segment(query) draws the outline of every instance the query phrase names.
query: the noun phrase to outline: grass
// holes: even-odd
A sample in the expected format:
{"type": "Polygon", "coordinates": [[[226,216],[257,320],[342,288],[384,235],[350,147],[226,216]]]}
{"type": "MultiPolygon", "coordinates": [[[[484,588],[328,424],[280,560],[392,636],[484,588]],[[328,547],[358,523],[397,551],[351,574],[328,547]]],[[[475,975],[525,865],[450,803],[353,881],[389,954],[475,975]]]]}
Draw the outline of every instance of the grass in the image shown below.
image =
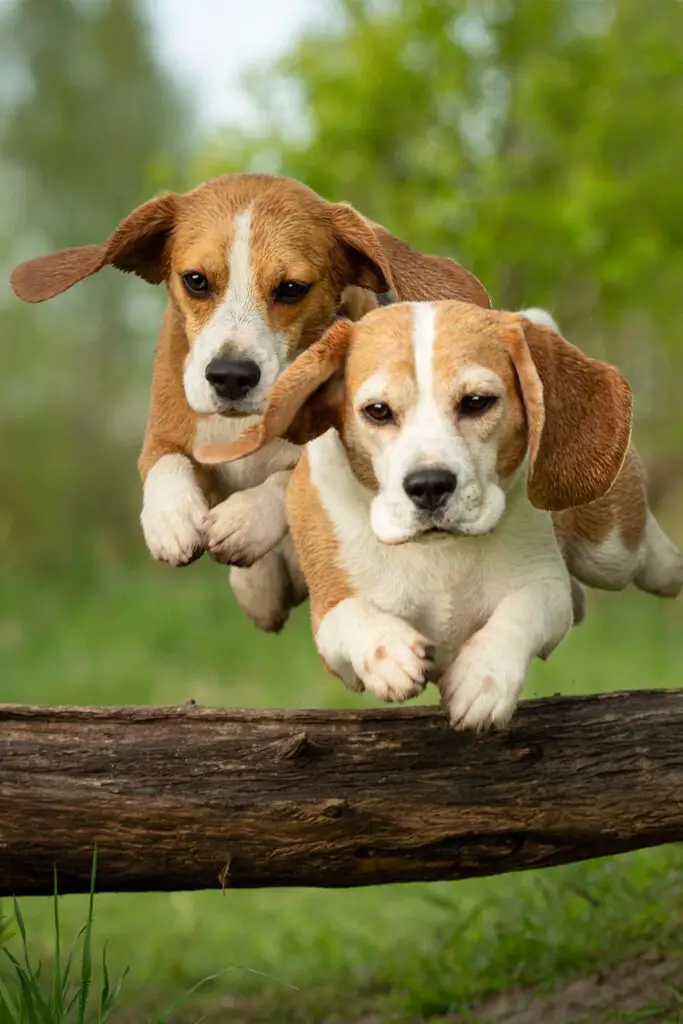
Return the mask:
{"type": "MultiPolygon", "coordinates": [[[[358,1020],[414,1022],[458,1014],[463,1023],[477,1020],[477,1007],[496,992],[516,987],[548,991],[564,980],[632,955],[677,954],[683,947],[683,849],[672,847],[545,872],[463,882],[343,891],[292,890],[96,896],[93,946],[94,984],[102,985],[102,942],[107,939],[110,977],[119,977],[130,967],[112,1023],[145,1024],[207,976],[216,976],[167,1018],[180,1024],[193,1024],[205,1013],[207,1021],[349,1024],[358,1020]]],[[[180,573],[154,566],[81,571],[68,578],[34,580],[12,575],[0,580],[0,658],[3,700],[42,703],[108,704],[197,702],[225,706],[367,706],[367,698],[349,693],[323,671],[311,644],[305,607],[279,638],[259,635],[234,607],[224,569],[202,562],[180,573]]],[[[635,593],[591,599],[588,619],[546,663],[533,666],[526,696],[679,685],[683,648],[682,607],[635,593]]],[[[54,917],[50,899],[23,899],[20,907],[33,959],[54,965],[54,917]]],[[[64,941],[72,944],[88,914],[88,898],[68,897],[59,900],[64,941]]],[[[643,1021],[680,1021],[681,1006],[667,996],[643,1021]]],[[[19,959],[21,935],[16,933],[7,948],[19,959]]],[[[0,919],[12,914],[5,904],[0,919]]]]}
{"type": "Polygon", "coordinates": [[[93,856],[90,891],[86,921],[67,956],[63,959],[61,944],[62,934],[59,916],[59,902],[56,872],[53,899],[54,948],[51,964],[51,976],[46,979],[42,963],[35,964],[31,960],[25,923],[18,901],[14,898],[12,906],[21,948],[18,957],[5,945],[2,950],[7,960],[0,972],[0,1014],[10,1024],[105,1024],[117,1002],[127,971],[116,982],[111,984],[105,949],[102,956],[101,989],[94,1005],[92,941],[94,916],[94,893],[97,857],[95,852],[93,856]],[[80,966],[80,975],[77,982],[72,981],[76,959],[80,966]]]}

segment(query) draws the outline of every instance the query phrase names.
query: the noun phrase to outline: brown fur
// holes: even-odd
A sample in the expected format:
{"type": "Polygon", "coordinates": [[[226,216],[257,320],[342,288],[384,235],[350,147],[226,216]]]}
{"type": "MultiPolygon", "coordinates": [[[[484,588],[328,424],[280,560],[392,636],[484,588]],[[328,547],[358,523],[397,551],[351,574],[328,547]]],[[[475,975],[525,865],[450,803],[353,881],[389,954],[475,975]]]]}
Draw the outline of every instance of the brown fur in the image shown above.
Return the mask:
{"type": "Polygon", "coordinates": [[[306,579],[311,599],[311,616],[314,633],[326,614],[337,604],[354,593],[346,573],[338,565],[336,559],[337,543],[332,524],[319,502],[315,488],[309,476],[307,455],[305,451],[291,479],[287,495],[287,511],[293,541],[306,575],[306,579]]]}
{"type": "Polygon", "coordinates": [[[554,511],[587,504],[604,496],[618,475],[628,449],[631,429],[632,392],[628,384],[615,368],[586,356],[547,327],[539,325],[517,316],[517,330],[508,331],[506,339],[519,379],[526,409],[529,432],[530,467],[529,494],[532,503],[541,508],[554,511]]]}
{"type": "MultiPolygon", "coordinates": [[[[576,579],[602,589],[621,589],[630,583],[659,596],[677,596],[683,585],[683,558],[659,528],[648,509],[642,467],[636,451],[627,445],[630,429],[630,390],[614,369],[585,357],[551,330],[537,331],[523,316],[493,312],[454,302],[439,303],[434,351],[436,398],[442,408],[458,409],[457,386],[474,386],[465,374],[466,385],[455,384],[469,364],[475,377],[490,371],[506,392],[505,415],[486,424],[486,415],[458,425],[464,437],[467,430],[498,430],[498,473],[505,478],[518,469],[528,451],[530,458],[529,492],[532,501],[555,505],[561,497],[567,508],[553,513],[556,535],[571,574],[577,622],[583,615],[583,592],[576,579]],[[624,545],[621,557],[616,547],[603,562],[599,545],[615,532],[624,545]],[[576,508],[577,493],[594,499],[576,508]],[[576,478],[570,479],[562,457],[566,458],[576,478]],[[597,423],[603,415],[611,429],[597,423]],[[559,473],[559,483],[548,474],[559,473]],[[570,408],[574,401],[581,416],[570,408]]],[[[368,314],[360,324],[338,325],[283,374],[272,391],[263,421],[232,446],[213,446],[196,453],[200,459],[227,460],[255,450],[262,444],[299,430],[299,441],[321,435],[331,425],[338,427],[355,475],[368,487],[375,488],[365,432],[359,427],[353,399],[364,382],[381,370],[391,382],[391,406],[400,419],[402,393],[407,404],[414,399],[415,375],[410,308],[406,304],[368,314]]],[[[351,595],[348,577],[337,563],[334,531],[309,479],[307,458],[296,469],[287,501],[290,526],[311,593],[314,630],[331,607],[351,595]]]]}
{"type": "Polygon", "coordinates": [[[165,195],[136,208],[104,243],[56,252],[26,262],[14,270],[11,283],[17,295],[28,302],[44,302],[108,265],[134,273],[154,285],[166,280],[170,299],[157,344],[148,424],[139,467],[143,479],[160,456],[177,452],[191,456],[199,416],[187,406],[182,383],[183,364],[194,338],[214,310],[214,302],[190,297],[180,282],[181,273],[198,269],[209,276],[215,296],[220,300],[227,286],[226,250],[232,237],[235,214],[252,204],[252,246],[259,274],[258,289],[266,298],[282,275],[317,284],[302,303],[267,308],[270,325],[287,336],[291,356],[311,346],[340,313],[356,319],[378,304],[368,289],[381,292],[393,290],[399,299],[459,297],[488,306],[488,295],[475,277],[449,259],[418,254],[377,224],[373,225],[345,204],[329,204],[299,182],[266,175],[227,175],[207,182],[186,195],[165,195]]]}
{"type": "Polygon", "coordinates": [[[372,223],[372,226],[390,262],[396,295],[404,301],[430,301],[450,299],[458,300],[486,308],[490,306],[489,296],[480,281],[472,274],[463,272],[457,263],[445,257],[422,255],[415,251],[380,225],[372,223]]]}
{"type": "MultiPolygon", "coordinates": [[[[450,392],[458,371],[469,364],[493,371],[505,384],[508,402],[499,449],[499,467],[517,469],[527,449],[530,457],[529,496],[533,504],[549,510],[567,509],[602,498],[616,480],[627,452],[631,423],[631,391],[616,369],[588,358],[553,331],[532,324],[522,316],[488,310],[458,301],[438,302],[434,360],[439,369],[437,391],[445,408],[457,408],[458,395],[450,392]]],[[[380,370],[409,390],[413,389],[415,372],[412,348],[412,310],[405,304],[369,313],[359,325],[337,325],[283,374],[271,392],[263,418],[232,445],[209,445],[197,451],[200,462],[209,463],[243,457],[278,437],[291,438],[294,430],[302,443],[334,425],[333,403],[327,400],[328,415],[321,414],[320,399],[326,384],[344,364],[345,383],[340,431],[351,460],[364,458],[352,402],[361,383],[380,370]],[[316,415],[312,415],[311,397],[318,402],[316,415]]],[[[480,429],[486,418],[479,417],[461,429],[480,429]]],[[[400,400],[392,403],[400,411],[400,400]]]]}
{"type": "Polygon", "coordinates": [[[621,470],[614,484],[605,496],[588,505],[555,513],[553,517],[558,538],[566,558],[570,555],[573,543],[580,541],[597,546],[608,538],[616,526],[620,537],[627,551],[635,551],[643,541],[648,510],[644,471],[641,460],[636,450],[630,446],[621,470]]]}

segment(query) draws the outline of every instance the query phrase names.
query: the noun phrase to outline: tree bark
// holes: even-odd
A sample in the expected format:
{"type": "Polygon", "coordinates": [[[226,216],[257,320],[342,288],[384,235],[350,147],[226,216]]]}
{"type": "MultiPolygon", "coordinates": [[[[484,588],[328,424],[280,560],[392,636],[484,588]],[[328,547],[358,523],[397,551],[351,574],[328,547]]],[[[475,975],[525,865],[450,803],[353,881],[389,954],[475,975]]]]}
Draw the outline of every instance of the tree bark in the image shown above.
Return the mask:
{"type": "Polygon", "coordinates": [[[453,733],[440,711],[428,708],[355,711],[267,711],[219,710],[190,705],[177,708],[58,708],[0,705],[0,895],[50,894],[56,865],[61,893],[88,890],[93,847],[98,851],[97,890],[123,891],[282,886],[345,886],[460,878],[550,866],[683,839],[683,691],[646,691],[575,699],[555,698],[522,704],[507,731],[481,736],[453,733]]]}

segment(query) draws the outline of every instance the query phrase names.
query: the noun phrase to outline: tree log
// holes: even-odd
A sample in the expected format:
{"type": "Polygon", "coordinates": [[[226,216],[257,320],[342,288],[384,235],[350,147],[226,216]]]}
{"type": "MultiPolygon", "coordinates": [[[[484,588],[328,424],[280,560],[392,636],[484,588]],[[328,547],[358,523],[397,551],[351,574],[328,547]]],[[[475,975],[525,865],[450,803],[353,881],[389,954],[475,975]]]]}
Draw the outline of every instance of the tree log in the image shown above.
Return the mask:
{"type": "Polygon", "coordinates": [[[87,891],[94,845],[98,852],[98,891],[183,890],[218,887],[343,886],[464,878],[548,866],[683,840],[683,691],[644,691],[575,699],[555,698],[523,703],[506,731],[480,736],[452,732],[440,710],[429,708],[352,711],[269,711],[219,710],[190,705],[177,708],[60,708],[0,705],[0,895],[50,894],[56,865],[61,893],[87,891]]]}

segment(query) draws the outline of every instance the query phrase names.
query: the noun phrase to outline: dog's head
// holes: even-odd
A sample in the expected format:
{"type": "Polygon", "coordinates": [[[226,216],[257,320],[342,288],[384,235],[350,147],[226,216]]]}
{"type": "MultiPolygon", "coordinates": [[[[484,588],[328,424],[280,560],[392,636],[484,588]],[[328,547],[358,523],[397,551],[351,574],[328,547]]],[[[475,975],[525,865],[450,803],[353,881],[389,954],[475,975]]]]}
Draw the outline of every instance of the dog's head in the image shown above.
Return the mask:
{"type": "Polygon", "coordinates": [[[528,497],[537,508],[559,510],[590,503],[604,495],[615,481],[629,445],[631,422],[631,390],[615,368],[585,356],[555,331],[520,314],[497,312],[458,302],[400,304],[371,312],[358,323],[340,322],[292,364],[273,388],[263,418],[244,432],[234,445],[198,448],[200,462],[223,461],[248,455],[277,436],[302,444],[334,426],[339,430],[355,475],[374,493],[371,514],[372,528],[381,541],[397,544],[429,533],[484,534],[495,528],[505,509],[507,491],[520,472],[527,472],[528,497]]]}
{"type": "MultiPolygon", "coordinates": [[[[184,368],[184,385],[188,403],[195,413],[241,415],[262,412],[270,389],[285,367],[331,325],[353,288],[411,299],[453,297],[488,305],[488,296],[476,278],[448,259],[418,255],[384,229],[367,221],[350,206],[326,202],[305,186],[291,179],[262,175],[228,175],[209,181],[186,195],[168,194],[148,202],[131,213],[104,243],[59,251],[29,261],[15,269],[11,282],[18,297],[34,303],[51,298],[108,265],[134,273],[154,285],[166,281],[175,313],[181,317],[189,346],[184,368]]],[[[360,315],[362,304],[350,300],[345,307],[360,315]]]]}

